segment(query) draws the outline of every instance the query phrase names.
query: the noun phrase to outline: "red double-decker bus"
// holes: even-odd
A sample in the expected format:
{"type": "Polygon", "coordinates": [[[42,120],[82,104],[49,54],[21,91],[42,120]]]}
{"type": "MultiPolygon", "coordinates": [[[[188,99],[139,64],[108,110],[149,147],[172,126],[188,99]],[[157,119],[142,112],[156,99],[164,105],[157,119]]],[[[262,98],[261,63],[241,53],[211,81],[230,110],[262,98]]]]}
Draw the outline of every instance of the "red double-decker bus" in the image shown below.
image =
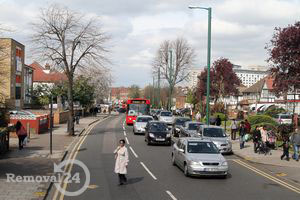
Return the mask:
{"type": "Polygon", "coordinates": [[[133,98],[135,99],[131,99],[127,100],[126,120],[126,122],[127,125],[132,125],[134,120],[136,120],[136,117],[139,115],[149,115],[150,111],[150,100],[141,98],[133,98]]]}

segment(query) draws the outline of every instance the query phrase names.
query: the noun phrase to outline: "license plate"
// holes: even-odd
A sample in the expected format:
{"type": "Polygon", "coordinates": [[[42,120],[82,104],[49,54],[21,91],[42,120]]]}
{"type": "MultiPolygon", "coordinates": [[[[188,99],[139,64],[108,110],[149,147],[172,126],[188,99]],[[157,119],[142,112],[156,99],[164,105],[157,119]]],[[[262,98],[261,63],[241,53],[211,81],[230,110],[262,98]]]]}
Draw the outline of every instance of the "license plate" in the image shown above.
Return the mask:
{"type": "Polygon", "coordinates": [[[156,141],[165,141],[165,139],[163,138],[156,138],[156,141]]]}
{"type": "Polygon", "coordinates": [[[212,172],[213,171],[218,171],[218,169],[214,168],[204,168],[204,171],[212,172]]]}

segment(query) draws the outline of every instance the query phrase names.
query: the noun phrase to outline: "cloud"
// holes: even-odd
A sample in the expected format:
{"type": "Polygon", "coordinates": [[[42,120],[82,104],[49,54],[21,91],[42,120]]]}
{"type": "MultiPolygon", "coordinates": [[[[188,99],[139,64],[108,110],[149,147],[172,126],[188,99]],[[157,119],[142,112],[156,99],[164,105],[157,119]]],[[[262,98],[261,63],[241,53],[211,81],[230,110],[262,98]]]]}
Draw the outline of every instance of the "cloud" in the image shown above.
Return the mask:
{"type": "MultiPolygon", "coordinates": [[[[151,71],[151,63],[160,44],[163,40],[171,40],[177,37],[183,37],[187,39],[191,46],[195,48],[197,57],[195,67],[201,67],[206,65],[207,38],[207,10],[189,10],[187,5],[212,6],[212,61],[220,57],[226,57],[236,64],[246,65],[268,65],[265,61],[268,55],[264,48],[271,38],[275,27],[292,24],[299,19],[300,13],[299,9],[300,5],[300,0],[253,0],[249,1],[233,0],[204,0],[200,2],[196,0],[125,0],[50,0],[46,2],[38,0],[25,1],[21,0],[0,0],[0,23],[10,27],[16,31],[6,34],[7,37],[12,37],[26,45],[27,51],[31,46],[30,40],[31,28],[29,24],[37,17],[40,8],[53,3],[62,3],[74,10],[84,13],[88,16],[99,16],[103,30],[113,37],[109,43],[111,53],[109,54],[113,63],[111,67],[114,79],[114,84],[118,86],[136,84],[143,86],[152,82],[151,71]]],[[[26,51],[28,63],[32,60],[30,52],[26,51]]]]}

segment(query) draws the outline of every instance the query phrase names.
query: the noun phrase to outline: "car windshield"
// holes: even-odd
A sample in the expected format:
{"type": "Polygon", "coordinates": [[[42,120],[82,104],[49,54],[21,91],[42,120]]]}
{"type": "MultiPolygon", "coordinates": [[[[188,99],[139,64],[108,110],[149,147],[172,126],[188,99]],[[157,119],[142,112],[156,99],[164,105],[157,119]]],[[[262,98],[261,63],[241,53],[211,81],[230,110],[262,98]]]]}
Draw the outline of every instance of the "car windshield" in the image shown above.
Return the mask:
{"type": "Polygon", "coordinates": [[[175,124],[178,125],[183,126],[185,122],[190,121],[190,119],[186,118],[179,118],[178,120],[177,118],[175,124]]]}
{"type": "Polygon", "coordinates": [[[198,128],[200,125],[201,124],[195,123],[190,123],[188,127],[188,130],[198,130],[198,128]]]}
{"type": "Polygon", "coordinates": [[[149,132],[150,130],[150,132],[154,132],[167,131],[168,129],[168,128],[167,124],[161,123],[154,123],[150,124],[149,132]]]}
{"type": "Polygon", "coordinates": [[[218,128],[204,128],[203,135],[203,136],[212,137],[226,137],[226,133],[225,135],[224,129],[218,128]]]}
{"type": "Polygon", "coordinates": [[[280,115],[280,118],[283,119],[292,119],[292,116],[290,115],[280,115]]]}
{"type": "Polygon", "coordinates": [[[170,112],[161,112],[160,115],[163,116],[172,116],[172,113],[170,112]]]}
{"type": "Polygon", "coordinates": [[[137,122],[147,122],[153,120],[152,118],[148,117],[138,117],[137,120],[137,122]]]}
{"type": "Polygon", "coordinates": [[[188,142],[188,144],[187,149],[188,153],[195,153],[212,154],[218,154],[219,152],[218,148],[211,142],[202,142],[195,141],[191,142],[188,142]]]}

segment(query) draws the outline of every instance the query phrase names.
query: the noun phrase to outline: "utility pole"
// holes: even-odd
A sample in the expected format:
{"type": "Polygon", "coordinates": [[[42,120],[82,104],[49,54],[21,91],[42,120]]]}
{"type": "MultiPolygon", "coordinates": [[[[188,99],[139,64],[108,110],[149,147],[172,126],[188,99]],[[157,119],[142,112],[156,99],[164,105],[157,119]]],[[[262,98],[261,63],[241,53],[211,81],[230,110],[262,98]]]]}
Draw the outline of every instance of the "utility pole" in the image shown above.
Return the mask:
{"type": "Polygon", "coordinates": [[[50,107],[50,153],[52,156],[52,135],[53,121],[53,96],[51,93],[51,100],[50,104],[51,102],[50,107]]]}
{"type": "Polygon", "coordinates": [[[172,50],[169,50],[169,91],[168,106],[168,110],[171,110],[172,104],[172,94],[173,78],[173,54],[172,50]]]}
{"type": "Polygon", "coordinates": [[[161,108],[161,101],[160,86],[160,66],[158,69],[158,108],[161,108]]]}

